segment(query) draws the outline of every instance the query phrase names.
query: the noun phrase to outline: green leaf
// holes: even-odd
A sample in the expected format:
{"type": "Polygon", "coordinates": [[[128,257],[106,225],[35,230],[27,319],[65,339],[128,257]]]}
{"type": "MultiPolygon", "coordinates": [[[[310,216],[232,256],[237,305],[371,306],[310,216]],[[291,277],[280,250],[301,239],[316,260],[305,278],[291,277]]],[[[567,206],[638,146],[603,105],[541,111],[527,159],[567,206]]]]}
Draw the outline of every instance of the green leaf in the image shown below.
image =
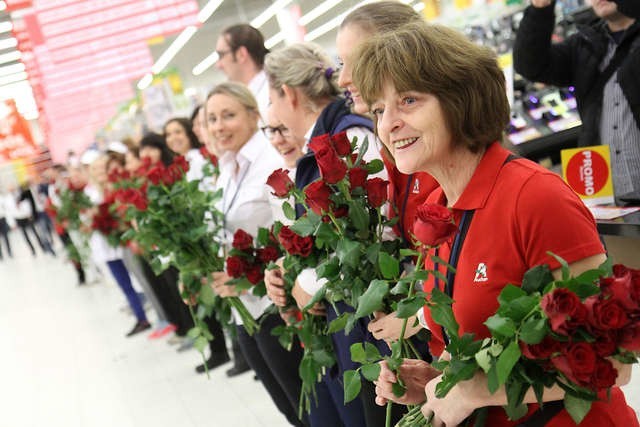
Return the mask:
{"type": "Polygon", "coordinates": [[[351,360],[354,362],[362,364],[367,362],[367,360],[363,343],[355,343],[350,346],[350,350],[351,360]]]}
{"type": "Polygon", "coordinates": [[[367,135],[363,140],[361,145],[358,150],[356,161],[354,162],[354,166],[358,166],[361,164],[363,156],[367,152],[369,144],[368,137],[367,135]]]}
{"type": "Polygon", "coordinates": [[[365,351],[366,361],[369,362],[376,362],[382,359],[382,356],[376,346],[369,342],[364,343],[365,347],[365,351]]]}
{"type": "Polygon", "coordinates": [[[502,336],[508,338],[514,337],[516,331],[516,327],[514,323],[510,318],[506,318],[497,314],[488,318],[484,323],[488,328],[489,330],[502,336]]]}
{"type": "Polygon", "coordinates": [[[201,286],[200,291],[199,298],[202,303],[206,305],[210,305],[214,304],[217,296],[216,295],[208,284],[206,284],[201,286]]]}
{"type": "Polygon", "coordinates": [[[370,263],[375,265],[377,263],[378,255],[381,250],[382,246],[380,243],[375,243],[367,247],[366,252],[366,257],[367,259],[370,263]]]}
{"type": "Polygon", "coordinates": [[[488,373],[491,367],[491,355],[489,354],[489,350],[488,348],[480,350],[477,354],[476,352],[475,358],[478,365],[482,368],[485,373],[488,373]]]}
{"type": "Polygon", "coordinates": [[[453,301],[450,297],[438,289],[433,289],[429,303],[430,312],[433,319],[439,325],[444,327],[449,335],[458,335],[459,326],[455,318],[451,305],[453,301]]]}
{"type": "Polygon", "coordinates": [[[355,399],[359,395],[361,388],[361,380],[359,372],[355,370],[346,370],[343,375],[344,393],[344,405],[351,401],[355,399]]]}
{"type": "Polygon", "coordinates": [[[354,225],[357,230],[366,230],[369,228],[369,224],[370,220],[368,211],[363,207],[361,202],[355,200],[349,201],[349,217],[352,221],[354,225]]]}
{"type": "Polygon", "coordinates": [[[316,362],[322,366],[332,366],[335,362],[335,358],[333,354],[324,349],[320,349],[312,351],[313,358],[316,362]]]}
{"type": "Polygon", "coordinates": [[[613,268],[613,262],[611,258],[608,258],[597,268],[602,271],[605,277],[609,277],[613,275],[613,271],[612,266],[613,268]]]}
{"type": "Polygon", "coordinates": [[[580,283],[577,278],[572,280],[567,284],[566,288],[570,290],[576,294],[580,299],[585,299],[593,295],[597,295],[601,292],[600,287],[593,283],[580,283]]]}
{"type": "Polygon", "coordinates": [[[497,391],[500,386],[497,372],[497,368],[496,364],[492,364],[491,368],[487,374],[488,388],[491,394],[493,394],[497,391]]]}
{"type": "Polygon", "coordinates": [[[539,265],[528,270],[524,275],[521,287],[523,291],[529,294],[542,291],[546,285],[554,280],[548,265],[539,265]]]}
{"type": "Polygon", "coordinates": [[[454,386],[460,382],[471,379],[477,370],[478,366],[475,362],[458,360],[452,360],[449,365],[445,370],[445,374],[442,381],[436,387],[436,397],[441,398],[445,397],[454,386]]]}
{"type": "Polygon", "coordinates": [[[426,305],[425,299],[421,296],[415,296],[410,298],[406,298],[400,301],[397,306],[397,310],[396,317],[403,319],[405,319],[415,315],[416,313],[426,305]]]}
{"type": "Polygon", "coordinates": [[[567,411],[575,423],[579,425],[591,409],[592,402],[590,401],[578,398],[568,393],[564,396],[564,405],[567,411]]]}
{"type": "Polygon", "coordinates": [[[323,286],[320,290],[316,292],[316,293],[303,309],[304,310],[308,310],[314,306],[317,303],[321,301],[325,298],[326,294],[326,287],[323,286]]]}
{"type": "Polygon", "coordinates": [[[360,261],[360,253],[362,246],[359,242],[357,242],[347,239],[343,239],[338,242],[336,249],[336,254],[341,264],[349,266],[354,268],[357,267],[360,261]]]}
{"type": "Polygon", "coordinates": [[[498,297],[498,302],[502,305],[508,305],[512,301],[523,296],[527,296],[525,290],[519,287],[515,286],[511,284],[507,284],[500,293],[498,297]]]}
{"type": "Polygon", "coordinates": [[[321,246],[333,247],[336,239],[336,235],[334,229],[330,224],[326,223],[321,223],[318,227],[316,231],[315,230],[316,243],[321,246]]]}
{"type": "Polygon", "coordinates": [[[315,363],[312,357],[305,355],[302,359],[299,368],[299,373],[300,377],[304,383],[309,384],[315,384],[318,378],[318,373],[316,369],[315,363]]]}
{"type": "Polygon", "coordinates": [[[547,254],[551,256],[557,260],[560,264],[562,268],[562,280],[565,281],[569,280],[570,276],[570,271],[568,263],[561,257],[551,252],[547,252],[547,254]]]}
{"type": "Polygon", "coordinates": [[[392,388],[393,394],[397,397],[403,397],[406,392],[406,388],[402,385],[399,383],[394,383],[392,384],[392,388]]]}
{"type": "Polygon", "coordinates": [[[195,326],[188,331],[187,336],[192,339],[196,339],[199,335],[200,336],[202,331],[201,330],[199,327],[195,326]]]}
{"type": "Polygon", "coordinates": [[[328,332],[330,334],[335,333],[344,329],[346,325],[350,315],[350,313],[343,313],[335,319],[329,323],[328,332]]]}
{"type": "Polygon", "coordinates": [[[385,252],[380,252],[378,258],[378,263],[380,270],[382,274],[384,279],[397,279],[400,273],[400,265],[398,260],[385,252]]]}
{"type": "Polygon", "coordinates": [[[376,174],[383,170],[384,168],[384,164],[381,160],[377,159],[374,159],[367,163],[366,168],[367,172],[371,175],[376,174]]]}
{"type": "Polygon", "coordinates": [[[539,318],[531,317],[525,321],[520,330],[519,335],[520,340],[528,344],[538,344],[543,340],[547,333],[547,318],[539,318]]]}
{"type": "Polygon", "coordinates": [[[330,279],[339,275],[340,271],[340,266],[338,258],[334,257],[328,259],[324,262],[319,265],[316,269],[317,274],[319,278],[325,278],[330,279]]]}
{"type": "Polygon", "coordinates": [[[199,337],[195,339],[193,345],[199,352],[203,352],[204,350],[208,345],[208,340],[203,336],[199,336],[199,337]]]}
{"type": "Polygon", "coordinates": [[[526,415],[528,411],[528,406],[522,403],[528,387],[525,383],[515,380],[517,381],[510,381],[506,383],[507,404],[504,408],[510,420],[514,421],[526,415]]]}
{"type": "Polygon", "coordinates": [[[360,369],[361,369],[361,373],[363,377],[372,382],[377,381],[380,374],[381,368],[379,363],[370,363],[368,364],[363,364],[360,369]]]}
{"type": "Polygon", "coordinates": [[[498,385],[500,386],[504,384],[509,376],[513,368],[520,358],[521,352],[517,342],[514,340],[508,345],[499,357],[496,365],[498,380],[498,385]]]}
{"type": "Polygon", "coordinates": [[[293,225],[290,226],[291,230],[303,237],[309,236],[309,235],[313,234],[317,226],[318,225],[310,220],[309,216],[305,216],[296,220],[293,225]]]}
{"type": "Polygon", "coordinates": [[[399,251],[401,257],[415,257],[419,256],[420,253],[419,252],[412,249],[408,249],[404,248],[399,251]]]}
{"type": "Polygon", "coordinates": [[[296,220],[296,212],[289,202],[285,201],[282,205],[282,209],[284,214],[287,219],[294,221],[296,220]]]}
{"type": "Polygon", "coordinates": [[[383,280],[373,280],[370,284],[364,294],[358,298],[358,304],[355,316],[357,319],[369,315],[383,307],[383,301],[389,290],[389,284],[383,280]]]}
{"type": "Polygon", "coordinates": [[[525,317],[531,313],[531,311],[538,308],[540,299],[535,295],[526,295],[512,301],[505,307],[500,307],[499,313],[508,316],[516,323],[521,322],[525,317]]]}
{"type": "Polygon", "coordinates": [[[407,295],[409,290],[409,284],[410,280],[401,279],[398,282],[389,292],[393,295],[407,295]]]}

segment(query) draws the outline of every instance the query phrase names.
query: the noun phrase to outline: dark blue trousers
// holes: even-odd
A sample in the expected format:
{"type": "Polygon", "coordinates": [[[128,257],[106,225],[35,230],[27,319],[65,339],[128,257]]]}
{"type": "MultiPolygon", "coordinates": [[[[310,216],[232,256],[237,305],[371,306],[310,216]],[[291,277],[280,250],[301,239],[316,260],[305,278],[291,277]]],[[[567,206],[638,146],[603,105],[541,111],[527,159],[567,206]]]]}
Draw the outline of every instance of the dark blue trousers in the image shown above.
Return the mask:
{"type": "Polygon", "coordinates": [[[138,321],[146,321],[147,319],[142,305],[135,290],[134,291],[128,271],[121,259],[110,261],[108,261],[107,264],[114,278],[126,297],[130,307],[138,321]]]}

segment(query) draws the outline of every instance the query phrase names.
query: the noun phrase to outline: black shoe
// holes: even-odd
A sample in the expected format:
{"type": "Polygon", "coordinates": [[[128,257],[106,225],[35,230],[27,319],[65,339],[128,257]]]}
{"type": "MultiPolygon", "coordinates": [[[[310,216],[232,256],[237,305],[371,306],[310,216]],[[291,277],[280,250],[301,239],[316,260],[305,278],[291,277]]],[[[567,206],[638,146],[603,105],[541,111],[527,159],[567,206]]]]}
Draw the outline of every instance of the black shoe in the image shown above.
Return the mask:
{"type": "Polygon", "coordinates": [[[147,321],[138,321],[130,332],[125,335],[129,337],[151,328],[151,324],[147,321]]]}
{"type": "Polygon", "coordinates": [[[248,365],[244,365],[238,366],[234,365],[233,367],[226,371],[226,373],[227,377],[231,378],[251,370],[251,369],[248,365]]]}
{"type": "Polygon", "coordinates": [[[198,365],[195,369],[197,373],[205,373],[205,364],[207,369],[210,370],[214,369],[230,361],[228,354],[222,354],[224,355],[216,354],[218,355],[213,355],[202,364],[198,365]]]}

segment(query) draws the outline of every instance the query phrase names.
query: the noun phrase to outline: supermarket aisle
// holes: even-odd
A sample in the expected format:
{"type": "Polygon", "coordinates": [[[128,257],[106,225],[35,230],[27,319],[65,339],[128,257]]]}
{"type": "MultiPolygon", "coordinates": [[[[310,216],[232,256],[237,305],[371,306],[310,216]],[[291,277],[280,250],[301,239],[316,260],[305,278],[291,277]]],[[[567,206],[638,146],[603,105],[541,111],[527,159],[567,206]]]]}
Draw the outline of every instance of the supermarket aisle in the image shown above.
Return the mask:
{"type": "MultiPolygon", "coordinates": [[[[46,425],[50,427],[236,427],[278,427],[288,425],[250,373],[229,381],[224,374],[228,364],[213,372],[209,380],[192,372],[200,357],[196,351],[179,354],[164,341],[149,341],[145,335],[126,339],[124,335],[135,321],[118,310],[126,303],[120,292],[112,283],[77,288],[72,268],[58,259],[40,255],[34,260],[14,234],[15,259],[0,262],[0,416],[0,426],[31,427],[46,425]]],[[[625,388],[628,402],[640,412],[640,368],[635,366],[633,382],[625,388]]]]}
{"type": "Polygon", "coordinates": [[[114,284],[99,284],[77,288],[72,267],[58,259],[42,255],[32,259],[16,233],[12,233],[15,251],[13,260],[0,261],[0,411],[0,426],[31,427],[46,425],[50,427],[206,427],[220,426],[275,427],[287,425],[261,386],[250,373],[228,380],[224,373],[230,364],[212,372],[211,379],[195,374],[194,368],[199,362],[199,354],[194,350],[179,354],[164,339],[153,341],[147,339],[146,334],[126,339],[124,335],[134,323],[134,318],[118,310],[125,304],[124,297],[114,284]]]}

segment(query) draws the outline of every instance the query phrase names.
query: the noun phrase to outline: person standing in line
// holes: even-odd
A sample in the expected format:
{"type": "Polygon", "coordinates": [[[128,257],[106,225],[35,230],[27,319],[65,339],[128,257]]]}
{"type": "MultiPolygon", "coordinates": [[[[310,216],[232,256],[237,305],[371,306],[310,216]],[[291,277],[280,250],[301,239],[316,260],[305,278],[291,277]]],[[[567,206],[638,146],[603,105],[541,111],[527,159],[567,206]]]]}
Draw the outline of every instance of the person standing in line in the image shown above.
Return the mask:
{"type": "MultiPolygon", "coordinates": [[[[8,213],[9,205],[10,207],[8,198],[12,196],[7,193],[6,194],[4,190],[0,190],[0,236],[6,245],[7,253],[10,258],[13,258],[13,254],[9,238],[9,232],[10,230],[8,213]]],[[[2,242],[0,242],[0,260],[2,260],[4,256],[2,250],[2,242]]]]}
{"type": "Polygon", "coordinates": [[[583,128],[578,142],[582,146],[603,144],[610,146],[614,188],[616,199],[640,198],[640,80],[637,73],[640,68],[640,24],[637,20],[638,0],[592,0],[592,7],[599,20],[591,25],[579,28],[578,32],[559,43],[550,43],[555,23],[555,0],[531,0],[530,6],[526,9],[518,31],[514,47],[514,68],[529,80],[563,87],[574,86],[583,128]],[[625,15],[621,10],[631,14],[635,13],[636,17],[625,15]]]}
{"type": "Polygon", "coordinates": [[[229,80],[245,84],[249,89],[257,101],[261,120],[265,119],[269,101],[268,83],[263,69],[265,56],[270,52],[264,45],[264,38],[261,32],[247,24],[237,24],[226,28],[219,37],[216,44],[216,48],[219,58],[215,66],[226,75],[229,80]]]}

